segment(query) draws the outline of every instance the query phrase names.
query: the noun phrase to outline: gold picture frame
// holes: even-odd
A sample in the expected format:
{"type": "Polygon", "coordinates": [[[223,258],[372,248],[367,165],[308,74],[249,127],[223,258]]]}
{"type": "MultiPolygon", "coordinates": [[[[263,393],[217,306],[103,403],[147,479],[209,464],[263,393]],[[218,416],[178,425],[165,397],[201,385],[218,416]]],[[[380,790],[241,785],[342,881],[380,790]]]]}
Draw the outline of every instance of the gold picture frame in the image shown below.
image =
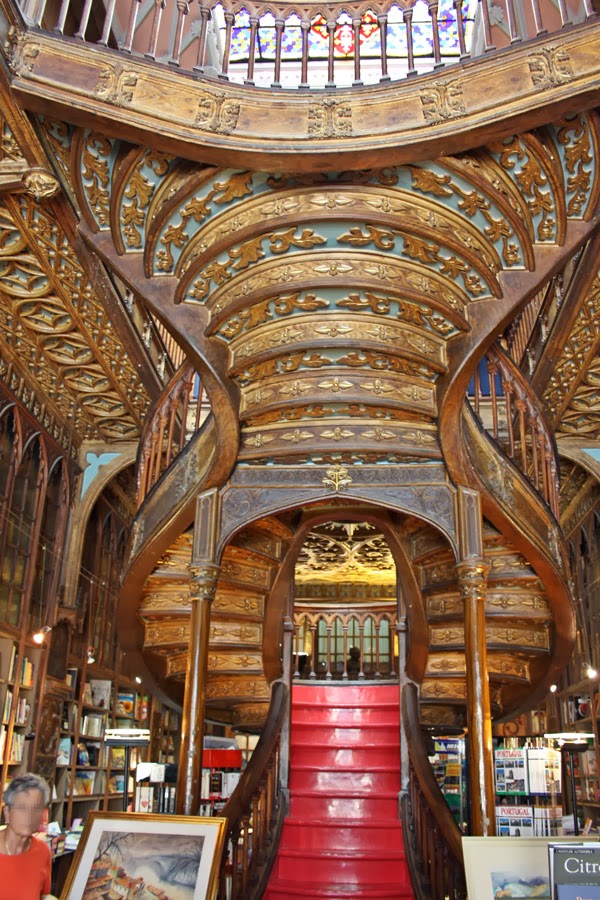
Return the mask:
{"type": "Polygon", "coordinates": [[[134,886],[141,878],[149,886],[163,891],[169,897],[169,886],[176,888],[178,898],[193,900],[214,900],[217,894],[219,869],[225,838],[227,819],[220,817],[198,817],[90,811],[61,896],[61,900],[85,900],[104,888],[108,891],[113,883],[122,892],[128,881],[134,886]]]}

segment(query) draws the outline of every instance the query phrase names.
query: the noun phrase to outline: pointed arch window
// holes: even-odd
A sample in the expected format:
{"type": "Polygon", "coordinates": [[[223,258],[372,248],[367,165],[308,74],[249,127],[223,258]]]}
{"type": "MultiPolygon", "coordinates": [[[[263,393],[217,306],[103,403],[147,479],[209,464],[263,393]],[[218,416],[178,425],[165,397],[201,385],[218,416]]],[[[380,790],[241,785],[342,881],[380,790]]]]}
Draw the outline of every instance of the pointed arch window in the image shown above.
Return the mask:
{"type": "Polygon", "coordinates": [[[35,436],[30,441],[26,448],[15,475],[10,502],[7,506],[5,540],[0,569],[0,620],[17,628],[21,622],[23,603],[27,589],[28,578],[32,572],[31,563],[33,549],[37,535],[35,526],[43,489],[43,453],[39,437],[35,436]]]}

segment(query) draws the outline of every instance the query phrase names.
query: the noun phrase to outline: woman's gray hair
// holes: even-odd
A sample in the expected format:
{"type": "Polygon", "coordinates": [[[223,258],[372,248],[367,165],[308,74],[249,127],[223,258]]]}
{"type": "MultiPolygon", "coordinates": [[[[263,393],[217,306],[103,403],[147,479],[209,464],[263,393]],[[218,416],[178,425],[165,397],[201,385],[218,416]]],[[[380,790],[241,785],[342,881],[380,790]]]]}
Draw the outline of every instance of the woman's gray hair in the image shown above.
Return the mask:
{"type": "Polygon", "coordinates": [[[50,797],[50,790],[48,785],[44,779],[39,776],[32,773],[25,773],[14,777],[4,791],[2,799],[4,804],[9,807],[13,805],[15,798],[20,794],[35,790],[40,791],[42,795],[44,806],[48,805],[50,797]]]}

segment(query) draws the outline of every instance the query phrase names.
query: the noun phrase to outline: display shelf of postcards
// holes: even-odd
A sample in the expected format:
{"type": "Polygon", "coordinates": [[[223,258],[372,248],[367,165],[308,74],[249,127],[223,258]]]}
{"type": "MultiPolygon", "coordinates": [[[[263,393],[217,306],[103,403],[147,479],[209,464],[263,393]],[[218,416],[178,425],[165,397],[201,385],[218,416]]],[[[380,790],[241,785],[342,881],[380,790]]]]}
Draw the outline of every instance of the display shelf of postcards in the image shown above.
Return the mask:
{"type": "Polygon", "coordinates": [[[560,836],[562,831],[561,753],[542,738],[506,738],[495,748],[494,757],[496,801],[496,828],[498,836],[525,837],[537,837],[560,836]]]}

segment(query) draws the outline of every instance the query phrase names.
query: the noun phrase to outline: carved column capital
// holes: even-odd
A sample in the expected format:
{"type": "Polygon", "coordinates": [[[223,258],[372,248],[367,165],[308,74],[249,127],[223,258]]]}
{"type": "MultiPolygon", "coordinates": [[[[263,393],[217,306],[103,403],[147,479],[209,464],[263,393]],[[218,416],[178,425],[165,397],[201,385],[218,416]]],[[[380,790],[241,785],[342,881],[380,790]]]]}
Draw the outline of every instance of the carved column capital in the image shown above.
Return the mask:
{"type": "Polygon", "coordinates": [[[487,578],[490,568],[488,564],[482,561],[477,562],[471,561],[466,561],[456,564],[456,571],[458,578],[458,584],[460,595],[463,600],[472,599],[485,600],[487,584],[487,578]]]}
{"type": "Polygon", "coordinates": [[[192,602],[196,600],[204,600],[212,601],[215,596],[220,569],[219,565],[212,563],[197,563],[188,565],[188,570],[190,574],[190,598],[192,602]]]}

